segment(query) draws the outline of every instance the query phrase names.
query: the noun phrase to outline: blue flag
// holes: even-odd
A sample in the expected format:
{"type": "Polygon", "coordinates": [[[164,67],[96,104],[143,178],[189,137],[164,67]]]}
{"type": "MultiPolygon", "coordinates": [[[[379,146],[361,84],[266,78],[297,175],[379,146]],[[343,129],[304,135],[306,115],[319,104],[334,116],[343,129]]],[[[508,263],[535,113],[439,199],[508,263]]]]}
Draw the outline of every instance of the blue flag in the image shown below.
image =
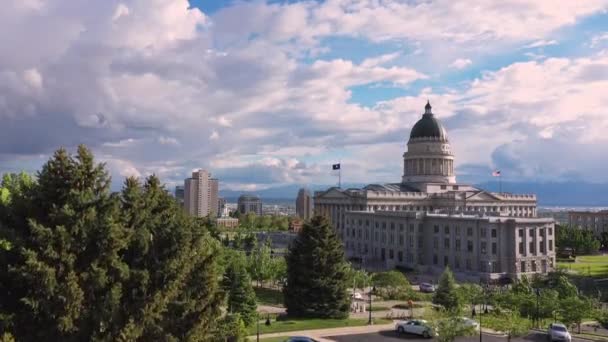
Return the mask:
{"type": "Polygon", "coordinates": [[[340,165],[339,163],[337,164],[333,164],[332,166],[332,170],[340,170],[340,165]]]}

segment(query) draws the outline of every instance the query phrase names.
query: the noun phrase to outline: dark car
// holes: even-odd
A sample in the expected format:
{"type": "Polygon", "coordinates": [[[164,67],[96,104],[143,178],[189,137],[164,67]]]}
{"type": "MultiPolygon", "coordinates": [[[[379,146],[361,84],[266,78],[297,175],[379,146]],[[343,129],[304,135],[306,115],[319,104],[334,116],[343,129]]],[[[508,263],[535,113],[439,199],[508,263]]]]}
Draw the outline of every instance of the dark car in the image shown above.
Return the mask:
{"type": "Polygon", "coordinates": [[[304,336],[293,336],[295,337],[290,337],[285,341],[288,342],[318,342],[318,341],[312,338],[304,336]]]}

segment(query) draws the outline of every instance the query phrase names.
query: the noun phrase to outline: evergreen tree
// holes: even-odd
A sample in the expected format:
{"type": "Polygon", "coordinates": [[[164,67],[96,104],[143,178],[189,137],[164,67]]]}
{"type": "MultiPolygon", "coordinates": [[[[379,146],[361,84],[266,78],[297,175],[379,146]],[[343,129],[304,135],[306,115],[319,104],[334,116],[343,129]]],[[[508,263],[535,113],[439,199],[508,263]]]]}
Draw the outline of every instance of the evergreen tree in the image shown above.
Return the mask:
{"type": "Polygon", "coordinates": [[[10,248],[0,250],[0,290],[7,295],[0,303],[0,313],[3,317],[0,333],[9,332],[19,341],[52,340],[70,341],[207,340],[219,314],[222,298],[218,279],[217,258],[219,247],[203,228],[187,217],[162,187],[156,177],[151,177],[142,188],[134,179],[128,180],[122,194],[111,194],[109,190],[110,179],[103,165],[95,163],[92,154],[81,145],[74,157],[62,149],[58,150],[37,175],[37,181],[18,180],[5,187],[0,205],[0,237],[8,240],[10,248]]]}
{"type": "Polygon", "coordinates": [[[326,218],[317,216],[303,226],[302,230],[292,244],[286,257],[287,265],[287,283],[284,289],[284,297],[287,313],[292,316],[340,318],[348,317],[350,301],[347,291],[348,285],[348,265],[345,260],[342,245],[326,218]]]}
{"type": "Polygon", "coordinates": [[[442,306],[447,310],[452,312],[460,310],[462,306],[461,299],[457,291],[456,287],[456,283],[453,274],[449,268],[450,267],[446,267],[440,278],[438,286],[436,291],[433,297],[433,303],[442,306]]]}
{"type": "Polygon", "coordinates": [[[227,294],[227,307],[229,313],[238,313],[246,326],[253,324],[257,316],[256,308],[257,310],[256,296],[251,284],[251,279],[247,272],[243,255],[239,254],[231,259],[229,264],[225,272],[223,284],[224,289],[227,294]]]}

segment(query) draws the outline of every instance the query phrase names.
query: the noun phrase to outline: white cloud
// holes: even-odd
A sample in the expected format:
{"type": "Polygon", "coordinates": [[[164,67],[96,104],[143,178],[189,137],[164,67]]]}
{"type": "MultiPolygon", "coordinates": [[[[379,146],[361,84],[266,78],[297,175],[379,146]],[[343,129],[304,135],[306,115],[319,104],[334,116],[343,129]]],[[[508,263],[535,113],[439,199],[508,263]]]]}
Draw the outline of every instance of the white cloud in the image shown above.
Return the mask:
{"type": "Polygon", "coordinates": [[[160,136],[158,139],[158,142],[162,145],[171,145],[176,146],[180,145],[179,141],[175,138],[171,137],[160,136]]]}
{"type": "Polygon", "coordinates": [[[454,60],[450,65],[450,67],[457,69],[463,69],[471,65],[472,63],[473,62],[469,59],[462,59],[461,58],[454,60]]]}
{"type": "Polygon", "coordinates": [[[106,142],[102,144],[103,146],[108,147],[112,147],[116,148],[127,147],[137,142],[136,139],[130,138],[126,139],[124,139],[117,142],[106,142]]]}
{"type": "Polygon", "coordinates": [[[24,71],[24,75],[23,76],[24,80],[28,85],[37,90],[41,89],[43,85],[43,78],[41,74],[35,69],[28,69],[24,71]]]}
{"type": "Polygon", "coordinates": [[[526,49],[529,49],[542,47],[554,45],[556,45],[559,43],[555,40],[548,40],[542,39],[533,42],[523,47],[526,49]]]}
{"type": "MultiPolygon", "coordinates": [[[[493,153],[501,146],[531,136],[540,140],[571,141],[577,146],[607,146],[602,134],[608,128],[604,116],[605,57],[567,58],[518,63],[488,72],[470,83],[462,82],[450,89],[441,84],[441,68],[469,66],[472,58],[480,65],[479,48],[495,53],[498,45],[549,45],[547,34],[605,8],[606,1],[583,0],[557,6],[551,1],[460,2],[448,1],[423,2],[334,0],[283,4],[239,1],[209,17],[183,0],[118,0],[90,2],[31,1],[9,3],[0,14],[3,25],[0,43],[9,53],[0,54],[0,117],[6,125],[0,126],[0,158],[8,153],[24,156],[46,155],[56,147],[87,143],[107,159],[117,175],[158,173],[169,183],[181,182],[190,168],[203,167],[222,172],[228,181],[222,185],[256,187],[294,182],[319,183],[334,181],[325,168],[340,153],[344,153],[345,176],[354,181],[400,179],[402,154],[410,127],[419,117],[428,97],[440,119],[445,121],[457,153],[457,163],[492,163],[493,153]],[[386,50],[395,52],[370,56],[372,48],[354,61],[326,41],[327,37],[391,43],[386,50]],[[363,102],[353,87],[395,86],[404,95],[377,103],[363,102]],[[428,60],[431,72],[422,72],[417,63],[428,60]],[[413,91],[427,79],[436,87],[413,91]],[[437,54],[444,60],[427,59],[428,54],[437,54]]],[[[522,155],[542,163],[541,151],[533,155],[522,155]]],[[[591,168],[582,172],[594,177],[598,173],[591,168]]]]}
{"type": "Polygon", "coordinates": [[[599,46],[603,42],[608,40],[608,32],[604,32],[593,36],[589,44],[591,48],[594,48],[599,46]]]}

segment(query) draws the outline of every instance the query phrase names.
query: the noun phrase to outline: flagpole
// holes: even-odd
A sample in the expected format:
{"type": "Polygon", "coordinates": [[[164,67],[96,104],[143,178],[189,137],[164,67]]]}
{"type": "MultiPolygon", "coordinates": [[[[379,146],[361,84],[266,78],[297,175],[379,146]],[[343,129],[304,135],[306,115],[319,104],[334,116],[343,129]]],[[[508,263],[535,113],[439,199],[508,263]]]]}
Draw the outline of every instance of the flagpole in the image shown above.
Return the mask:
{"type": "Polygon", "coordinates": [[[339,187],[341,190],[341,160],[339,163],[339,187]]]}
{"type": "Polygon", "coordinates": [[[502,193],[502,172],[499,177],[499,193],[502,193]]]}

